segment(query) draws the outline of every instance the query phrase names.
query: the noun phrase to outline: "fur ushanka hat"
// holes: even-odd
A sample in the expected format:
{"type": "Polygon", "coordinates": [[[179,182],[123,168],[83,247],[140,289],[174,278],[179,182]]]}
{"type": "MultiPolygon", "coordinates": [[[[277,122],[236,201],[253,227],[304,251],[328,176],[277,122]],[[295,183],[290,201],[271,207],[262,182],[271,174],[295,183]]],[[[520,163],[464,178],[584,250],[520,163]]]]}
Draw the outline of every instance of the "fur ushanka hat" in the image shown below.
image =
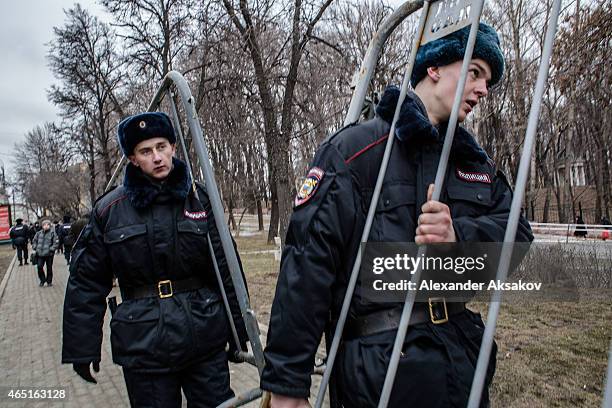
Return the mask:
{"type": "Polygon", "coordinates": [[[176,136],[172,124],[168,115],[162,112],[145,112],[125,118],[118,126],[118,142],[125,156],[132,155],[136,145],[142,141],[157,137],[162,137],[167,139],[172,144],[176,144],[176,136]]]}
{"type": "MultiPolygon", "coordinates": [[[[463,59],[467,45],[470,29],[469,25],[444,37],[426,44],[420,47],[417,54],[411,78],[411,83],[414,88],[426,75],[428,67],[437,67],[444,66],[463,59]]],[[[488,62],[492,72],[490,86],[493,86],[499,82],[503,74],[504,68],[504,59],[501,51],[499,39],[495,30],[490,26],[484,23],[480,23],[477,35],[472,58],[478,58],[488,62]]]]}

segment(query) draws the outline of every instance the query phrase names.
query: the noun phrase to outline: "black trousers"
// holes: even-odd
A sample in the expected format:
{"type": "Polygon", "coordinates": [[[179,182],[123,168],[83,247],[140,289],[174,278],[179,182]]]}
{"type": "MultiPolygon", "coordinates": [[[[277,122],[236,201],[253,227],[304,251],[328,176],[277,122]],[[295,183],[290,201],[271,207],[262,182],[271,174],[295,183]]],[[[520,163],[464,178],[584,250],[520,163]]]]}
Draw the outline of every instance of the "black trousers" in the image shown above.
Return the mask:
{"type": "Polygon", "coordinates": [[[64,245],[64,256],[66,260],[67,264],[70,264],[71,254],[72,246],[66,245],[64,245]]]}
{"type": "MultiPolygon", "coordinates": [[[[467,403],[484,329],[484,324],[479,314],[467,310],[451,317],[448,323],[437,325],[426,323],[410,326],[407,332],[389,404],[390,408],[449,408],[464,408],[467,403]]],[[[366,408],[377,407],[395,338],[396,329],[344,342],[336,365],[339,396],[344,408],[355,407],[366,408]]],[[[488,389],[495,371],[497,346],[494,345],[488,368],[480,408],[489,407],[488,389]]]]}
{"type": "Polygon", "coordinates": [[[185,394],[188,408],[215,407],[235,395],[230,387],[229,370],[225,351],[222,350],[206,360],[201,361],[176,372],[168,373],[151,373],[135,372],[124,367],[123,371],[131,407],[136,408],[180,408],[182,404],[181,388],[185,394]]]}
{"type": "Polygon", "coordinates": [[[54,255],[44,256],[45,257],[39,256],[37,258],[37,269],[39,278],[41,283],[48,283],[48,284],[52,283],[53,273],[53,261],[54,255]],[[45,277],[44,267],[46,263],[47,272],[45,277]]]}
{"type": "Polygon", "coordinates": [[[28,246],[27,242],[25,243],[20,245],[16,245],[17,255],[17,257],[20,263],[22,263],[22,259],[26,264],[28,261],[28,246]]]}

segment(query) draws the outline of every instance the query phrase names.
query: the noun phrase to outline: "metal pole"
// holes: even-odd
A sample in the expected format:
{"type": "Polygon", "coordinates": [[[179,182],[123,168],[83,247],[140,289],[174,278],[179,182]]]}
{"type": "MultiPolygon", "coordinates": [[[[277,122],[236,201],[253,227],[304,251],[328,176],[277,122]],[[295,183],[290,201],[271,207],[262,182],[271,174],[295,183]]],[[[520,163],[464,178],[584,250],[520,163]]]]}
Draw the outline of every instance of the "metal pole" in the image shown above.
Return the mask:
{"type": "MultiPolygon", "coordinates": [[[[213,265],[225,308],[227,313],[230,326],[237,351],[241,350],[240,342],[232,315],[224,285],[218,267],[218,265],[211,242],[209,233],[207,235],[208,247],[213,263],[213,265]]],[[[174,99],[175,95],[170,91],[170,102],[174,124],[185,159],[192,181],[192,188],[197,199],[200,200],[196,185],[192,167],[186,147],[180,124],[179,118],[174,99]]]]}
{"type": "Polygon", "coordinates": [[[408,1],[403,4],[382,22],[370,42],[359,71],[359,81],[354,90],[346,117],[344,123],[345,126],[351,123],[358,121],[372,76],[375,71],[378,59],[383,46],[390,35],[401,22],[407,17],[423,6],[424,0],[418,0],[414,1],[408,1]]]}
{"type": "Polygon", "coordinates": [[[241,351],[240,339],[239,339],[231,311],[227,296],[219,270],[218,265],[216,258],[214,254],[214,249],[211,242],[210,238],[210,234],[207,234],[208,245],[216,275],[218,283],[219,284],[223,301],[228,317],[229,322],[232,333],[233,338],[236,346],[236,351],[239,352],[241,351]]]}
{"type": "MultiPolygon", "coordinates": [[[[527,179],[530,169],[531,156],[534,148],[541,103],[546,86],[553,46],[561,4],[561,0],[555,0],[553,4],[546,35],[535,89],[527,127],[524,145],[521,157],[515,190],[504,238],[504,243],[496,277],[498,281],[505,282],[508,272],[513,249],[512,244],[515,240],[527,179]]],[[[481,397],[484,386],[484,382],[492,348],[494,334],[501,303],[501,291],[497,290],[493,293],[489,309],[485,330],[482,341],[468,403],[468,408],[479,408],[481,397]]]]}
{"type": "Polygon", "coordinates": [[[603,397],[602,408],[612,408],[612,342],[611,340],[610,347],[608,363],[607,377],[606,384],[603,397]]]}
{"type": "MultiPolygon", "coordinates": [[[[463,93],[477,35],[479,27],[479,22],[484,2],[480,1],[473,6],[472,22],[460,75],[453,105],[437,170],[432,197],[433,201],[438,201],[440,197],[446,172],[448,161],[457,124],[459,110],[463,97],[463,93]]],[[[402,312],[397,332],[378,407],[386,408],[389,402],[401,353],[416,295],[416,291],[408,291],[402,312]]],[[[419,282],[422,267],[418,266],[411,279],[412,282],[419,282]]],[[[418,258],[426,253],[426,246],[419,247],[418,258]]]]}
{"type": "Polygon", "coordinates": [[[195,179],[193,175],[193,171],[191,162],[188,153],[180,124],[179,116],[174,99],[175,97],[174,93],[170,90],[170,101],[173,124],[179,139],[180,144],[191,178],[192,187],[195,194],[199,201],[199,196],[197,192],[195,179]]]}
{"type": "MultiPolygon", "coordinates": [[[[386,172],[394,140],[396,125],[408,88],[417,50],[422,37],[429,8],[429,1],[425,0],[421,14],[416,36],[415,36],[409,62],[405,72],[401,90],[386,144],[385,150],[375,187],[373,193],[364,228],[361,238],[362,243],[367,242],[386,172]]],[[[315,408],[321,408],[324,400],[326,389],[328,385],[347,317],[359,272],[361,264],[361,244],[358,250],[349,281],[338,321],[336,326],[334,335],[327,359],[326,366],[320,386],[315,404],[315,408]]]]}
{"type": "Polygon", "coordinates": [[[220,236],[223,249],[236,293],[259,373],[261,374],[264,365],[263,350],[259,336],[260,334],[254,311],[251,309],[245,285],[229,231],[224,222],[224,212],[214,175],[207,148],[204,142],[204,136],[198,120],[194,99],[185,80],[180,73],[171,70],[166,77],[174,83],[184,105],[187,120],[193,139],[194,147],[202,169],[217,229],[220,236]]]}

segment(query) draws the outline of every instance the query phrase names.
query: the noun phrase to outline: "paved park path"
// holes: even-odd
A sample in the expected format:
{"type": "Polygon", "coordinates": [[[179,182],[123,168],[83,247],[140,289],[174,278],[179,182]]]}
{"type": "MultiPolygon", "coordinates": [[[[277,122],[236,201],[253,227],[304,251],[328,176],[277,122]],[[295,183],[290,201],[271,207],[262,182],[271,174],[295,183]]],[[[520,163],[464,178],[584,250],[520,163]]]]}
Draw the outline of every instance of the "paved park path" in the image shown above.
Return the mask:
{"type": "MultiPolygon", "coordinates": [[[[109,337],[109,313],[106,313],[100,372],[94,374],[98,381],[97,385],[87,383],[74,373],[70,365],[61,365],[61,335],[63,302],[68,273],[64,256],[58,253],[54,260],[54,275],[52,287],[39,287],[37,274],[33,266],[18,266],[18,262],[13,262],[8,271],[3,285],[0,285],[0,307],[0,389],[6,391],[6,387],[35,388],[66,388],[68,397],[63,402],[24,400],[20,402],[9,402],[5,395],[0,395],[0,407],[129,407],[128,399],[121,369],[112,362],[109,337]]],[[[258,376],[255,368],[245,363],[231,366],[232,387],[237,394],[258,386],[258,376]]],[[[245,406],[258,407],[258,401],[245,406]]],[[[182,406],[186,406],[185,398],[182,406]]],[[[116,287],[112,292],[118,292],[116,287]]]]}

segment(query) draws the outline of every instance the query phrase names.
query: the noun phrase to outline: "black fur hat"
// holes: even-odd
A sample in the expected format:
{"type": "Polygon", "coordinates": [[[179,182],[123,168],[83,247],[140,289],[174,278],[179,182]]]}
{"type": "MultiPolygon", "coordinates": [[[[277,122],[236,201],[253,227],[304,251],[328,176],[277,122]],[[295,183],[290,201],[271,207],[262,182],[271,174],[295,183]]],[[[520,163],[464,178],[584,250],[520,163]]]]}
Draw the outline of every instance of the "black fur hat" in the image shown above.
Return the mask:
{"type": "Polygon", "coordinates": [[[157,137],[162,137],[167,139],[172,144],[176,144],[176,136],[172,124],[168,115],[162,112],[145,112],[128,117],[119,123],[118,130],[118,142],[125,156],[132,155],[135,147],[141,141],[157,137]]]}
{"type": "MultiPolygon", "coordinates": [[[[416,58],[411,78],[413,88],[426,76],[428,67],[435,67],[444,66],[463,59],[467,45],[470,30],[469,26],[454,32],[444,37],[431,42],[419,47],[416,58]]],[[[491,86],[493,86],[499,82],[503,75],[504,69],[504,59],[501,51],[499,38],[496,32],[490,25],[480,22],[473,53],[473,58],[478,58],[482,59],[488,63],[492,71],[491,86]]]]}

